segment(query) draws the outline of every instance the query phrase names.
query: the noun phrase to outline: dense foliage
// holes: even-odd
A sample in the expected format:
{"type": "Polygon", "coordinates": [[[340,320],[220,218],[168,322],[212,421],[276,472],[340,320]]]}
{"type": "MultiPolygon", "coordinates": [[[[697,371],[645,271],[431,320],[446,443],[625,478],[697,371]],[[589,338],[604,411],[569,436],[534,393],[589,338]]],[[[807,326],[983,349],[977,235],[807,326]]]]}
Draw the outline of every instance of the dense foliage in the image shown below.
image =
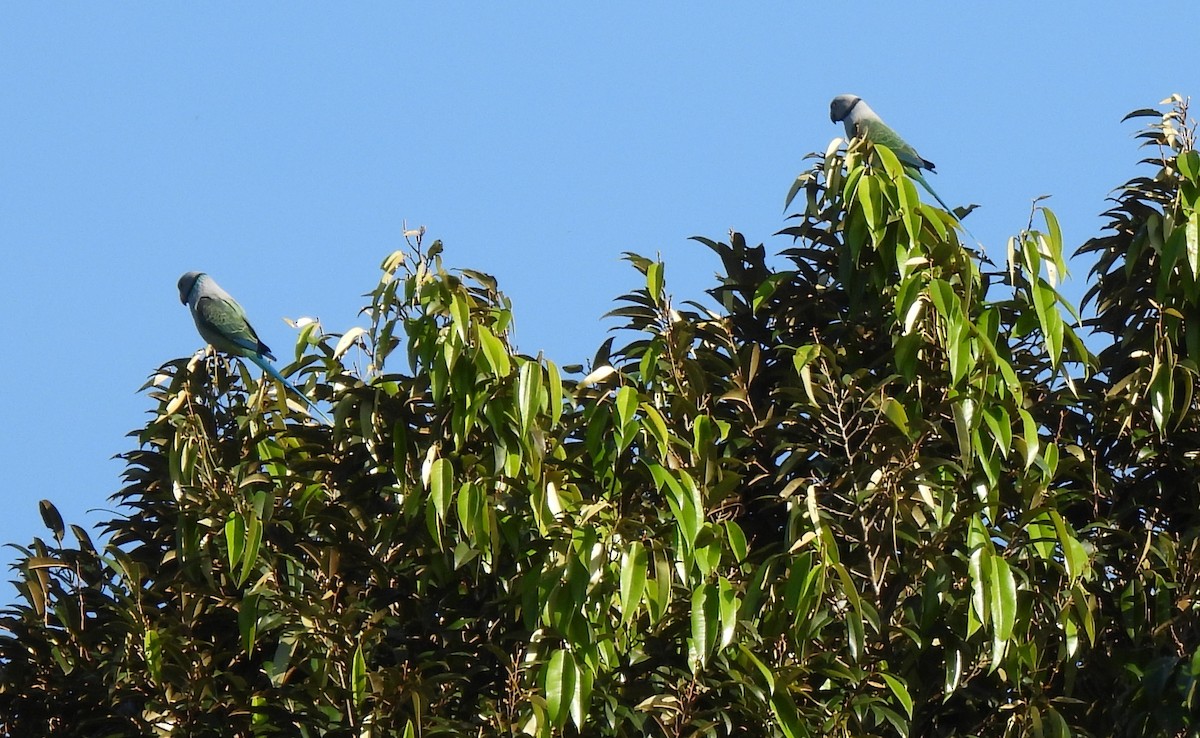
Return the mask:
{"type": "Polygon", "coordinates": [[[951,215],[923,203],[892,152],[859,144],[817,155],[789,195],[791,245],[775,260],[734,232],[726,242],[698,239],[719,256],[724,272],[710,293],[721,309],[670,302],[662,263],[628,255],[645,285],[617,301],[621,329],[583,370],[515,353],[507,340],[512,308],[488,275],[444,269],[438,242],[390,255],[364,314],[366,325],[339,335],[304,326],[289,372],[333,417],[318,424],[276,387],[215,355],[166,363],[146,386],[154,413],[127,455],[121,514],[106,524],[104,547],[41,503],[52,540],[34,540],[17,566],[22,600],[6,609],[0,632],[0,734],[10,736],[539,736],[1180,735],[1200,731],[1200,407],[1194,393],[1200,358],[1200,159],[1183,100],[1174,97],[1144,130],[1154,176],[1134,178],[1117,192],[1102,235],[1079,249],[1096,257],[1087,345],[1057,287],[1066,265],[1056,218],[1039,206],[998,267],[961,242],[951,215]]]}

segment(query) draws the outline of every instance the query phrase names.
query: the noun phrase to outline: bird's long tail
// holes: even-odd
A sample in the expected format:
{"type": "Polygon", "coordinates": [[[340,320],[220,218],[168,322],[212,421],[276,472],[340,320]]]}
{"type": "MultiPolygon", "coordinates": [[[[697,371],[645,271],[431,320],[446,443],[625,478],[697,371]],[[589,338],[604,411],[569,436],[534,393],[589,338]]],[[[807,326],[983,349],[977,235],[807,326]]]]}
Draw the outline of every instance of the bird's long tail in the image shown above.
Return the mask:
{"type": "Polygon", "coordinates": [[[932,195],[945,211],[948,212],[970,237],[978,243],[979,240],[965,225],[956,213],[936,192],[930,185],[920,170],[908,168],[908,172],[912,179],[919,183],[930,195],[932,195]]]}
{"type": "Polygon", "coordinates": [[[249,357],[251,361],[261,368],[264,372],[280,383],[297,397],[303,401],[312,414],[329,423],[329,418],[299,389],[284,377],[269,360],[262,356],[254,355],[249,357]]]}

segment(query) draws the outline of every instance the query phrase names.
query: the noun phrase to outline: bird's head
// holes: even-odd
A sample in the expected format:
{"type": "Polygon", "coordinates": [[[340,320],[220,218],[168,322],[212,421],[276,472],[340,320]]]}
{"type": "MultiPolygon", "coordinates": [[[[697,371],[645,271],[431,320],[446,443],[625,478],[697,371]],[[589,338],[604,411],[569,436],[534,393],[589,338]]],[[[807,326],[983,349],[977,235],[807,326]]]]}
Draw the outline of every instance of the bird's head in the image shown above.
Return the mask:
{"type": "Polygon", "coordinates": [[[179,279],[177,284],[181,303],[187,304],[190,295],[196,284],[202,277],[207,277],[203,272],[191,271],[182,275],[179,279]]]}
{"type": "Polygon", "coordinates": [[[830,104],[830,114],[831,122],[841,122],[848,116],[853,108],[861,102],[861,98],[855,95],[849,94],[844,94],[834,97],[830,104]]]}

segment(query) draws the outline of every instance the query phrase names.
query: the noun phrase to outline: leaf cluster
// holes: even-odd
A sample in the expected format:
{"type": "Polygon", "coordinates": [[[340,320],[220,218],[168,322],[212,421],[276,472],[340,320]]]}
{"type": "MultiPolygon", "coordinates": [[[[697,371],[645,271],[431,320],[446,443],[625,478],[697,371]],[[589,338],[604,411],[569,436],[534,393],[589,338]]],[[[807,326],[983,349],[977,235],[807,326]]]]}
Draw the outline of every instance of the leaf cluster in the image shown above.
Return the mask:
{"type": "Polygon", "coordinates": [[[740,235],[696,240],[721,260],[712,296],[719,309],[671,301],[662,262],[627,254],[641,284],[612,309],[620,328],[584,369],[518,353],[509,342],[513,308],[489,275],[445,269],[438,242],[389,255],[358,327],[338,335],[305,325],[288,373],[330,413],[332,424],[315,424],[277,388],[217,356],[167,362],[146,385],[152,418],[135,435],[104,547],[41,503],[52,540],[34,539],[18,564],[20,598],[0,619],[0,736],[442,736],[1176,735],[1199,729],[1199,417],[1193,394],[1199,350],[1200,161],[1184,101],[1175,97],[1144,133],[1158,174],[1133,180],[1116,195],[1103,233],[1080,249],[1097,257],[1087,337],[1058,290],[1067,266],[1056,216],[1039,205],[997,266],[961,241],[953,215],[925,204],[892,151],[860,143],[814,155],[788,195],[790,245],[775,259],[740,235]]]}

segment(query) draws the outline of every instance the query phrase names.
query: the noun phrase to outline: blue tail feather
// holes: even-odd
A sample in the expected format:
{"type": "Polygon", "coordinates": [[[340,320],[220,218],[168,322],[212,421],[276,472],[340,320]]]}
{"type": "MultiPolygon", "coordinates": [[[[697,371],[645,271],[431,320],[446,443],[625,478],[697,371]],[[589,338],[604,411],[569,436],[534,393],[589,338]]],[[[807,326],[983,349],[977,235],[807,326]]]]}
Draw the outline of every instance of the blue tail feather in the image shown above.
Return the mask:
{"type": "Polygon", "coordinates": [[[969,230],[955,212],[934,190],[929,184],[921,172],[917,169],[908,168],[908,172],[911,178],[919,183],[941,206],[947,212],[948,212],[970,237],[977,242],[980,240],[969,230]]]}
{"type": "Polygon", "coordinates": [[[254,354],[248,357],[252,362],[258,366],[267,374],[280,383],[288,390],[302,400],[311,411],[328,422],[328,417],[300,390],[283,376],[268,359],[258,354],[254,354]]]}

